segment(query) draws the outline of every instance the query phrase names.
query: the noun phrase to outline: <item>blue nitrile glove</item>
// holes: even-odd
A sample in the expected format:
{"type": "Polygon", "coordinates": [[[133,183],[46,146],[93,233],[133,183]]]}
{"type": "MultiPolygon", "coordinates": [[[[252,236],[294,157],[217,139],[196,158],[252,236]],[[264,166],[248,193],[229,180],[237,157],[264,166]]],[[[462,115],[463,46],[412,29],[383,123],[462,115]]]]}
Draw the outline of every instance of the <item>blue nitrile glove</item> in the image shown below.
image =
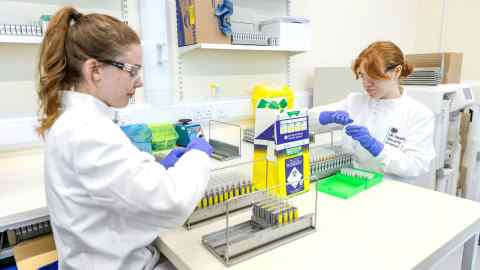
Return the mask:
{"type": "Polygon", "coordinates": [[[370,134],[367,128],[363,126],[355,125],[350,125],[345,128],[345,130],[347,135],[351,136],[354,140],[358,141],[361,145],[375,157],[379,155],[383,149],[384,148],[384,144],[379,141],[370,135],[370,134]]]}
{"type": "Polygon", "coordinates": [[[193,137],[187,147],[186,151],[191,151],[189,150],[196,149],[204,152],[209,156],[211,156],[213,152],[213,148],[209,143],[204,140],[206,139],[201,138],[193,137]]]}
{"type": "Polygon", "coordinates": [[[180,148],[180,147],[172,150],[161,160],[158,162],[161,164],[167,169],[173,166],[180,158],[186,151],[186,149],[184,148],[180,148]]]}
{"type": "Polygon", "coordinates": [[[230,17],[234,12],[234,8],[233,1],[231,0],[224,0],[222,4],[218,5],[215,11],[215,15],[217,16],[218,20],[219,29],[224,35],[229,36],[232,34],[232,29],[231,24],[230,17]]]}
{"type": "Polygon", "coordinates": [[[319,122],[323,125],[329,124],[331,123],[335,123],[343,125],[347,125],[353,122],[353,121],[349,116],[348,112],[344,111],[323,111],[322,113],[321,111],[319,118],[319,122]]]}

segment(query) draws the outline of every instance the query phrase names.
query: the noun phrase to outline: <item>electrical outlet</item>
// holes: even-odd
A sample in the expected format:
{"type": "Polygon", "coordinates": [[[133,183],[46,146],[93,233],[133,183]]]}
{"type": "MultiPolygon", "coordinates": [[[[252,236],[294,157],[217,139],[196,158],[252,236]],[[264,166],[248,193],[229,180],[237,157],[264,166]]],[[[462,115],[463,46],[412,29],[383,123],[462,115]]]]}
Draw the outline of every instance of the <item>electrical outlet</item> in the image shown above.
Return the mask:
{"type": "Polygon", "coordinates": [[[213,107],[208,104],[204,104],[206,105],[201,105],[195,106],[192,108],[191,109],[193,116],[193,120],[196,122],[207,122],[212,119],[214,118],[214,111],[213,107]]]}
{"type": "Polygon", "coordinates": [[[219,105],[216,109],[216,118],[219,120],[224,120],[228,119],[228,116],[226,111],[224,107],[220,106],[219,105]]]}
{"type": "Polygon", "coordinates": [[[203,112],[203,118],[205,121],[212,120],[213,118],[214,112],[213,114],[213,109],[209,108],[211,107],[206,107],[204,111],[203,112]]]}

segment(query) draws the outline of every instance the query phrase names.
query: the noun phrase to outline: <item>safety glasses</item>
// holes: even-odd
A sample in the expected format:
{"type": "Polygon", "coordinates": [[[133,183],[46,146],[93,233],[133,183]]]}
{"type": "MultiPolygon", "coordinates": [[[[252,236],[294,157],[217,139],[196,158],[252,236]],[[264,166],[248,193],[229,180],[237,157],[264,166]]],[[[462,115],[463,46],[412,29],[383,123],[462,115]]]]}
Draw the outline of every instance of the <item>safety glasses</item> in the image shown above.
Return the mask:
{"type": "MultiPolygon", "coordinates": [[[[358,72],[358,77],[363,80],[376,81],[381,81],[383,80],[374,79],[370,78],[367,74],[365,74],[358,72]]],[[[400,65],[391,65],[386,67],[384,73],[386,74],[391,71],[398,67],[400,65]]]]}
{"type": "Polygon", "coordinates": [[[120,62],[111,60],[103,59],[97,61],[99,61],[99,62],[110,65],[116,67],[121,70],[126,71],[131,75],[129,76],[136,79],[137,78],[138,78],[140,71],[141,70],[143,66],[141,65],[125,63],[120,62]]]}

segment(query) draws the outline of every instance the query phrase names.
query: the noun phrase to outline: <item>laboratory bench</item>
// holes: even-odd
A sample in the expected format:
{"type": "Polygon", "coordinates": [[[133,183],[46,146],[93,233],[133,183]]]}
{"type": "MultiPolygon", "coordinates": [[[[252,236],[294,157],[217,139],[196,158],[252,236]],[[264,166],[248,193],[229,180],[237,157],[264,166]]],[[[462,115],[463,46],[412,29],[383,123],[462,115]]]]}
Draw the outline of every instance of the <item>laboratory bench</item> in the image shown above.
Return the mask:
{"type": "MultiPolygon", "coordinates": [[[[447,257],[455,252],[463,253],[462,270],[473,270],[475,255],[480,227],[480,204],[475,202],[391,180],[386,178],[383,182],[347,200],[337,198],[318,192],[318,213],[316,231],[303,237],[230,267],[232,269],[256,269],[260,268],[279,269],[304,269],[308,268],[329,269],[390,269],[436,269],[447,257]]],[[[0,156],[2,165],[0,169],[2,190],[0,198],[0,229],[4,230],[11,224],[48,217],[43,184],[43,155],[41,149],[34,152],[10,158],[0,156]]],[[[220,218],[187,231],[184,227],[161,233],[156,243],[160,250],[179,269],[225,269],[226,267],[202,246],[201,240],[203,235],[225,228],[225,218],[220,218]]],[[[292,198],[292,203],[298,206],[301,214],[315,211],[315,194],[313,185],[310,192],[292,198]]],[[[248,143],[242,143],[242,157],[225,162],[213,161],[213,168],[223,167],[251,160],[254,146],[248,143]]],[[[249,219],[250,211],[241,211],[232,215],[230,219],[231,225],[249,219]]]]}
{"type": "MultiPolygon", "coordinates": [[[[384,270],[407,269],[435,269],[454,251],[463,245],[463,269],[473,270],[477,235],[480,230],[480,204],[474,202],[392,180],[385,179],[383,182],[347,200],[318,192],[316,232],[310,234],[257,256],[229,267],[229,269],[333,269],[337,270],[346,269],[384,270]]],[[[156,243],[163,254],[179,269],[228,269],[225,265],[210,253],[201,243],[202,236],[225,228],[226,224],[224,217],[213,222],[190,230],[182,228],[162,233],[156,243]]],[[[312,191],[292,198],[291,202],[298,207],[301,214],[314,212],[316,192],[312,191]]],[[[236,224],[250,219],[250,212],[246,211],[230,217],[230,224],[236,224]]]]}

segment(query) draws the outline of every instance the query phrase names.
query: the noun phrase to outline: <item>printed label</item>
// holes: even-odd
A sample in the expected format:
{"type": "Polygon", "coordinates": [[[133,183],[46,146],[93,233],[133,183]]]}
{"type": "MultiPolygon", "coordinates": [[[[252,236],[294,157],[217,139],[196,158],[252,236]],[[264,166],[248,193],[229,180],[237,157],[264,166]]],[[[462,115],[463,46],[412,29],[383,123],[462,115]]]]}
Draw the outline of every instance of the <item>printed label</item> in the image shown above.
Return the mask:
{"type": "Polygon", "coordinates": [[[303,169],[304,167],[303,156],[299,156],[294,158],[286,159],[285,162],[286,188],[287,195],[293,194],[304,190],[304,182],[303,169]]]}

